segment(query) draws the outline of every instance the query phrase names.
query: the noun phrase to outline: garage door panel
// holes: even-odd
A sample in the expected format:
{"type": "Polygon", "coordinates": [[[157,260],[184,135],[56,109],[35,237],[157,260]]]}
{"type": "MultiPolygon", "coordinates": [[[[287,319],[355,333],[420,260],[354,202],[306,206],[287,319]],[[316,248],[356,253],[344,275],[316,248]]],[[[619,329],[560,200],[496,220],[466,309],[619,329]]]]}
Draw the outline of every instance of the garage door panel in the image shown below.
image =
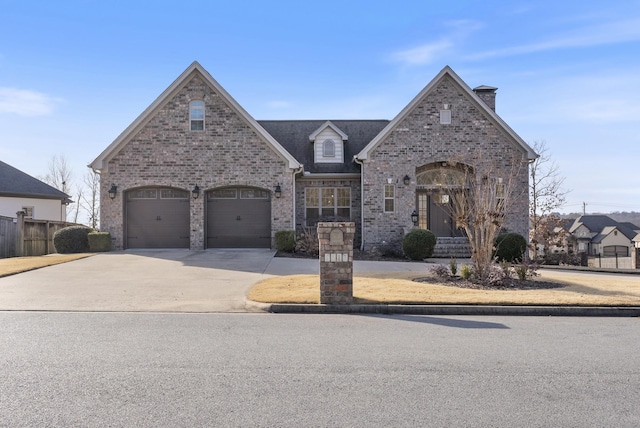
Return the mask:
{"type": "Polygon", "coordinates": [[[249,188],[239,188],[237,189],[220,189],[209,194],[207,204],[207,248],[269,248],[271,244],[271,205],[268,191],[249,188]]]}

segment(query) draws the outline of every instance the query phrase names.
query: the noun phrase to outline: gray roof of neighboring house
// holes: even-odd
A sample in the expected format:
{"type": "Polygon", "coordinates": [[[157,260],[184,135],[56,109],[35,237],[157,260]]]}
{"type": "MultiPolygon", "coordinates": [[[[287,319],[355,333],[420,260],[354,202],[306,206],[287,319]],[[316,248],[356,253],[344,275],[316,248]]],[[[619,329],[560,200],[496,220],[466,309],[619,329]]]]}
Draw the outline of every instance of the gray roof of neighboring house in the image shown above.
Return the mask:
{"type": "Polygon", "coordinates": [[[599,243],[616,228],[624,235],[631,240],[638,234],[625,223],[620,223],[605,215],[584,215],[576,219],[569,232],[573,232],[581,225],[583,225],[593,232],[598,234],[590,240],[595,243],[599,243]]]}
{"type": "Polygon", "coordinates": [[[59,199],[62,201],[69,201],[69,195],[7,164],[0,160],[0,196],[22,197],[44,199],[59,199]]]}
{"type": "Polygon", "coordinates": [[[314,161],[313,144],[308,137],[328,120],[259,120],[258,123],[300,163],[304,165],[305,172],[316,173],[360,173],[360,168],[352,159],[358,153],[376,136],[387,126],[389,120],[330,120],[334,125],[347,135],[348,139],[344,144],[344,163],[334,164],[321,163],[317,165],[314,161]]]}

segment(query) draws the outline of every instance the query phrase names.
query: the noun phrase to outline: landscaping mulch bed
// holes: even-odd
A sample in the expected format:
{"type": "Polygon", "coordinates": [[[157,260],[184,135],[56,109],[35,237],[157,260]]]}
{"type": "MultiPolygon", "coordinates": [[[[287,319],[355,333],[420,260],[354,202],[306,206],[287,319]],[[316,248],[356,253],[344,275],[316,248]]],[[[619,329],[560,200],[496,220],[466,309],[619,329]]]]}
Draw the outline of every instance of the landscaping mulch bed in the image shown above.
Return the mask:
{"type": "Polygon", "coordinates": [[[527,290],[550,289],[564,288],[565,284],[557,282],[539,280],[531,279],[522,281],[518,279],[511,279],[506,285],[500,286],[493,286],[485,285],[457,277],[443,278],[436,276],[431,276],[429,277],[421,277],[413,279],[414,282],[426,283],[447,286],[462,288],[484,290],[527,290]]]}

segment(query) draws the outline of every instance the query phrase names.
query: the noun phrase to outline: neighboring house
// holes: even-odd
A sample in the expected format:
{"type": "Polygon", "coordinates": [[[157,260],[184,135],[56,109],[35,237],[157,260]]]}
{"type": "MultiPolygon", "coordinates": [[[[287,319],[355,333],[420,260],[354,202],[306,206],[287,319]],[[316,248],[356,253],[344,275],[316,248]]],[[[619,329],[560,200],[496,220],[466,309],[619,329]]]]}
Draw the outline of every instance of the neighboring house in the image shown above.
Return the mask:
{"type": "Polygon", "coordinates": [[[571,236],[577,244],[577,251],[592,256],[615,257],[613,256],[626,257],[631,256],[631,250],[634,246],[634,239],[640,231],[640,227],[631,223],[619,222],[605,215],[583,215],[576,219],[569,230],[571,236]]]}
{"type": "MultiPolygon", "coordinates": [[[[436,180],[437,172],[445,170],[451,173],[490,164],[506,175],[517,165],[515,198],[508,212],[505,228],[528,236],[528,163],[538,155],[495,113],[495,88],[482,86],[472,90],[449,67],[445,67],[393,120],[333,120],[257,121],[246,112],[203,67],[195,61],[110,145],[89,165],[101,175],[101,229],[111,233],[115,249],[129,248],[176,247],[199,249],[218,247],[271,247],[275,231],[314,227],[318,219],[356,222],[356,243],[366,250],[381,243],[400,241],[405,231],[413,227],[411,213],[418,213],[418,227],[431,229],[438,236],[456,236],[460,233],[442,205],[448,201],[447,192],[464,191],[464,182],[444,186],[436,180]]],[[[499,180],[503,177],[485,175],[486,179],[499,180]]]]}
{"type": "Polygon", "coordinates": [[[66,221],[66,207],[71,201],[69,195],[5,163],[0,160],[0,216],[15,218],[18,211],[25,211],[25,218],[30,218],[36,220],[66,221]]]}

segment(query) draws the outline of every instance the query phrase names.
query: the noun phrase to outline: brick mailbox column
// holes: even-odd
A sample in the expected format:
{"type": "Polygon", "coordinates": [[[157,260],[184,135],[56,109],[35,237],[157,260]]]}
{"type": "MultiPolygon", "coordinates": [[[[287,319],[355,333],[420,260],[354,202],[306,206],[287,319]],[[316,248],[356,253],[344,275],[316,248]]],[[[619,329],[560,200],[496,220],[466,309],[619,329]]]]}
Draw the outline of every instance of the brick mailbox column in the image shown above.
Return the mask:
{"type": "Polygon", "coordinates": [[[355,231],[355,222],[320,222],[317,226],[319,245],[320,269],[320,304],[351,304],[353,300],[353,246],[355,231]]]}

